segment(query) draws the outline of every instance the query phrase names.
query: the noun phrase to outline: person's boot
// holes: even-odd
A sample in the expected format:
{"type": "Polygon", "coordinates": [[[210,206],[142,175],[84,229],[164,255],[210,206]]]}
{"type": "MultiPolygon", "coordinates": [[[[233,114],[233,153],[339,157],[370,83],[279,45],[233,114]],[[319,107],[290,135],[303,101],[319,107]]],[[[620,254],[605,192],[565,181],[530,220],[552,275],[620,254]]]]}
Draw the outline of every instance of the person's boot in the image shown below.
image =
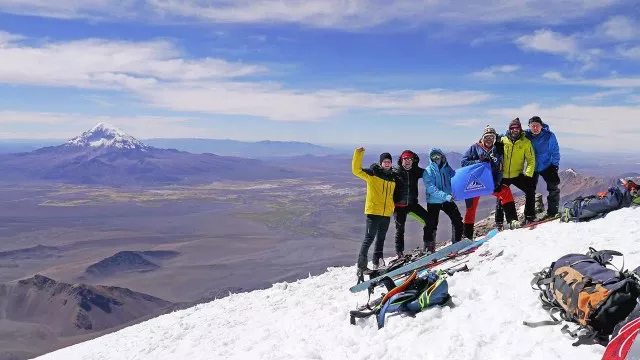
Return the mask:
{"type": "Polygon", "coordinates": [[[509,229],[513,230],[518,228],[522,225],[518,222],[517,212],[516,210],[515,203],[513,202],[509,202],[502,205],[506,219],[507,224],[508,228],[509,229]]]}
{"type": "Polygon", "coordinates": [[[472,240],[474,236],[474,225],[473,223],[469,224],[463,223],[463,236],[467,238],[472,240]]]}
{"type": "Polygon", "coordinates": [[[425,245],[423,251],[425,251],[427,253],[434,253],[436,249],[435,242],[436,241],[430,241],[432,242],[425,243],[425,245]]]}

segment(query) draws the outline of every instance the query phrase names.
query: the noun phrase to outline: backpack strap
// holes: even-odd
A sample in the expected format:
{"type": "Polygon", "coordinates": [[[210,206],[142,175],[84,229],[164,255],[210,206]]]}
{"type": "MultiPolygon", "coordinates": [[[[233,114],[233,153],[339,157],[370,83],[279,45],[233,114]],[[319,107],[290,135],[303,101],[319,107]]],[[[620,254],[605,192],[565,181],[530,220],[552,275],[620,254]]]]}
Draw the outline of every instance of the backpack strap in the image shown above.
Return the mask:
{"type": "Polygon", "coordinates": [[[598,332],[590,328],[582,326],[577,327],[574,331],[569,330],[569,325],[567,324],[561,328],[561,332],[568,335],[573,338],[578,340],[571,344],[574,346],[578,346],[588,344],[592,345],[595,344],[600,344],[606,346],[609,341],[609,337],[598,332]],[[577,334],[582,330],[586,330],[586,332],[580,335],[577,334]]]}
{"type": "Polygon", "coordinates": [[[408,300],[415,298],[417,292],[413,290],[408,291],[399,293],[392,296],[385,304],[380,310],[377,315],[377,319],[378,329],[384,327],[384,322],[386,313],[395,311],[399,310],[402,305],[408,300]]]}

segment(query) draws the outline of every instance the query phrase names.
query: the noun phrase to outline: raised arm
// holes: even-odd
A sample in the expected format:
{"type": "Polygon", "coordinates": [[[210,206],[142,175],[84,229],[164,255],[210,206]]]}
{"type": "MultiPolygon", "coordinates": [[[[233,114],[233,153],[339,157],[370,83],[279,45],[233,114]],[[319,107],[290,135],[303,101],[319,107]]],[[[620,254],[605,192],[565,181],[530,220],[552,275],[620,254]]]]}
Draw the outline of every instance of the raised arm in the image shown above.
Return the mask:
{"type": "Polygon", "coordinates": [[[354,150],[352,161],[352,173],[356,176],[366,181],[372,176],[368,174],[362,169],[362,165],[364,154],[365,149],[361,147],[354,150]]]}

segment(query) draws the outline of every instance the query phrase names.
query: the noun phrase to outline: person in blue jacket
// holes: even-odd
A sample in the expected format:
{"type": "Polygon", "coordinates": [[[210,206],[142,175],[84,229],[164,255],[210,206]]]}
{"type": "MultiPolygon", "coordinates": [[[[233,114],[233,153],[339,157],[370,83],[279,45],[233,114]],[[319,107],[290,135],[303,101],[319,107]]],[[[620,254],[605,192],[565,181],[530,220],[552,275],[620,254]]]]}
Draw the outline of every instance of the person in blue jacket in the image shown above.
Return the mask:
{"type": "Polygon", "coordinates": [[[558,173],[560,158],[560,152],[558,142],[556,136],[550,129],[549,125],[544,123],[539,116],[534,116],[529,119],[529,128],[525,132],[526,136],[531,142],[533,146],[535,154],[535,170],[533,176],[533,184],[534,190],[537,185],[540,175],[545,180],[547,187],[548,194],[547,199],[547,212],[545,218],[554,217],[558,215],[558,211],[560,198],[560,188],[559,190],[560,179],[558,173]]]}
{"type": "Polygon", "coordinates": [[[439,219],[439,214],[442,209],[450,218],[454,230],[453,239],[454,243],[461,240],[463,227],[461,214],[455,202],[452,193],[451,178],[455,175],[455,171],[449,164],[442,150],[434,148],[429,152],[430,163],[426,168],[423,175],[423,181],[426,189],[427,209],[427,214],[425,244],[424,250],[431,252],[435,252],[435,235],[439,219]]]}

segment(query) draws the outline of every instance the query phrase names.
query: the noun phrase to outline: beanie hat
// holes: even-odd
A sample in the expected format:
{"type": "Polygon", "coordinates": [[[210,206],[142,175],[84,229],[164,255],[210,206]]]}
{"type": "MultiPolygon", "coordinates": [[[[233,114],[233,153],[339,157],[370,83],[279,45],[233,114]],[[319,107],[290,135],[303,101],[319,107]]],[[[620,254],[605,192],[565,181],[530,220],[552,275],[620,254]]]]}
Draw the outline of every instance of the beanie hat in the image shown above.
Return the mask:
{"type": "Polygon", "coordinates": [[[406,150],[401,154],[400,158],[402,159],[407,158],[414,158],[414,156],[413,152],[409,151],[410,150],[406,150]]]}
{"type": "Polygon", "coordinates": [[[390,154],[391,153],[385,152],[386,153],[382,153],[380,156],[379,162],[381,163],[384,161],[382,160],[389,159],[391,162],[392,158],[390,154]]]}
{"type": "Polygon", "coordinates": [[[515,118],[515,119],[511,121],[509,125],[509,129],[516,126],[521,129],[522,129],[522,127],[519,118],[515,118]]]}
{"type": "Polygon", "coordinates": [[[528,123],[530,124],[534,122],[540,123],[541,125],[544,124],[542,120],[539,116],[533,116],[533,117],[529,119],[528,123]]]}
{"type": "Polygon", "coordinates": [[[497,133],[494,128],[487,124],[483,131],[482,136],[480,140],[482,141],[487,134],[492,134],[496,137],[497,137],[497,133]]]}

